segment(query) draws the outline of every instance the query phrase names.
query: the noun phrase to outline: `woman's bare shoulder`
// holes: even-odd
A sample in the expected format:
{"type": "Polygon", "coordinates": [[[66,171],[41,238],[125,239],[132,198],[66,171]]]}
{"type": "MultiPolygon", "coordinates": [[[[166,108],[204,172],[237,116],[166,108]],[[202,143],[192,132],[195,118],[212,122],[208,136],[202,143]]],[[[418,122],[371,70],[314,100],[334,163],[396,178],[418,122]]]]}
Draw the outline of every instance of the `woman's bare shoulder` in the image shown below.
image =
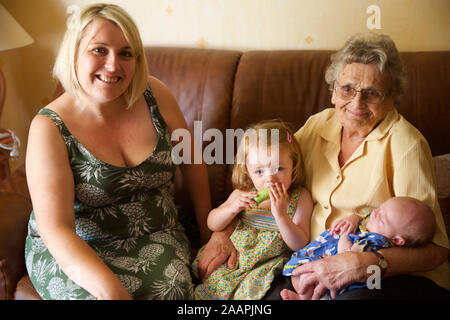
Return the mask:
{"type": "Polygon", "coordinates": [[[42,108],[44,109],[48,109],[58,114],[63,113],[67,110],[71,109],[72,106],[73,108],[73,101],[72,97],[68,94],[67,93],[63,93],[48,104],[44,107],[42,108]]]}
{"type": "MultiPolygon", "coordinates": [[[[36,114],[32,120],[30,126],[30,134],[38,134],[55,135],[59,134],[54,122],[49,117],[40,114],[36,114]]],[[[71,98],[65,93],[60,96],[44,107],[43,109],[47,109],[52,111],[59,115],[64,114],[66,110],[70,108],[71,98]]]]}
{"type": "Polygon", "coordinates": [[[182,128],[188,128],[181,110],[176,99],[169,88],[161,81],[155,77],[149,76],[149,84],[156,100],[160,111],[169,128],[169,132],[173,132],[175,129],[182,128]]]}
{"type": "Polygon", "coordinates": [[[154,95],[158,102],[161,101],[165,103],[167,101],[173,99],[173,95],[171,91],[167,86],[167,85],[160,80],[156,78],[153,76],[149,76],[148,79],[148,84],[150,87],[154,95]]]}

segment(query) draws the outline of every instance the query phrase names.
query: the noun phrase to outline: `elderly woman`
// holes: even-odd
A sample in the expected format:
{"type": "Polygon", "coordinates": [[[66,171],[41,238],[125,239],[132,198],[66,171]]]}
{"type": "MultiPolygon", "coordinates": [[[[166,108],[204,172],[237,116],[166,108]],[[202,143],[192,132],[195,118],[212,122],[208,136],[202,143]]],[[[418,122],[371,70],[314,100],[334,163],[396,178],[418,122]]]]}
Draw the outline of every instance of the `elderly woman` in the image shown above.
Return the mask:
{"type": "MultiPolygon", "coordinates": [[[[326,79],[332,92],[331,100],[335,108],[325,110],[311,117],[295,135],[301,147],[305,174],[305,187],[310,190],[315,204],[311,220],[311,239],[315,238],[337,220],[368,207],[376,207],[389,198],[396,196],[408,196],[416,198],[427,204],[434,211],[437,227],[431,243],[418,248],[403,248],[397,247],[368,253],[347,252],[302,265],[293,272],[300,280],[300,293],[314,287],[313,299],[318,299],[329,289],[333,298],[343,288],[354,282],[366,282],[372,274],[366,271],[370,265],[379,265],[382,279],[381,290],[360,289],[347,292],[339,297],[345,299],[368,299],[373,297],[394,298],[428,298],[449,293],[443,288],[450,289],[450,273],[447,259],[449,244],[437,199],[432,158],[428,144],[422,135],[396,111],[395,106],[404,89],[404,79],[401,59],[394,43],[388,36],[372,34],[351,36],[342,49],[332,56],[332,62],[326,73],[326,79]]],[[[277,277],[265,299],[280,299],[279,293],[282,288],[291,288],[289,277],[277,277]]],[[[404,212],[404,219],[409,219],[408,212],[404,212]]]]}

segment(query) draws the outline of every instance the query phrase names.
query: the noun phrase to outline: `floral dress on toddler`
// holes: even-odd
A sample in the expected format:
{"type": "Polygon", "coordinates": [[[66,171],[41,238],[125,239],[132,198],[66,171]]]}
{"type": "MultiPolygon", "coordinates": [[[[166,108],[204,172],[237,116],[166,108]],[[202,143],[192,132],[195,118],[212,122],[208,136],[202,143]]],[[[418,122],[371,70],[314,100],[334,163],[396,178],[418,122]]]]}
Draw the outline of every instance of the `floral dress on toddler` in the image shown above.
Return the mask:
{"type": "MultiPolygon", "coordinates": [[[[284,263],[288,260],[291,251],[282,238],[274,217],[269,209],[253,207],[242,212],[240,220],[230,238],[238,253],[238,264],[236,269],[229,269],[226,262],[217,268],[205,282],[197,286],[194,291],[194,298],[198,300],[254,300],[261,299],[269,289],[274,278],[282,272],[284,263]]],[[[300,191],[296,189],[288,199],[288,215],[292,218],[296,210],[300,191]]],[[[193,270],[196,275],[198,271],[198,262],[203,249],[202,247],[193,263],[193,270]]]]}

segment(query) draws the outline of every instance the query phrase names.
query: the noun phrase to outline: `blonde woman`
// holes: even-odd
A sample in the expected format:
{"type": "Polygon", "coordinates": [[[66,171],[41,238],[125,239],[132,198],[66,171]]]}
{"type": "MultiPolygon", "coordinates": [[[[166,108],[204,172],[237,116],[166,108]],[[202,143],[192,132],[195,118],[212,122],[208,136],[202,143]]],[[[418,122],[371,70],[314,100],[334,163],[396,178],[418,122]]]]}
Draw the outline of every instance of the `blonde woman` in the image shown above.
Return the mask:
{"type": "MultiPolygon", "coordinates": [[[[192,283],[189,271],[190,245],[178,220],[178,216],[170,190],[175,170],[171,157],[171,131],[180,128],[188,129],[177,102],[164,84],[148,75],[144,49],[136,25],[126,12],[118,6],[107,4],[96,4],[82,10],[78,20],[71,24],[67,30],[55,63],[54,73],[65,89],[63,94],[40,111],[33,120],[30,129],[26,163],[27,177],[33,205],[26,242],[26,266],[33,284],[43,299],[192,299],[192,283]]],[[[205,165],[181,164],[180,169],[191,191],[203,241],[208,240],[210,233],[205,225],[210,206],[209,189],[205,165]]]]}

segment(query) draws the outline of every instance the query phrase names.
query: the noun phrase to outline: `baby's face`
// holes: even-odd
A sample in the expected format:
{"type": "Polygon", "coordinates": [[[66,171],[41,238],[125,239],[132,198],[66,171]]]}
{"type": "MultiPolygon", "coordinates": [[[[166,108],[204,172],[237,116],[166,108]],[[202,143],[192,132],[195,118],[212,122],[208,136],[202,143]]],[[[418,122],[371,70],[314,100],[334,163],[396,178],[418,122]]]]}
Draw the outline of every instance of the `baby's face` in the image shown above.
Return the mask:
{"type": "Polygon", "coordinates": [[[408,221],[404,206],[398,201],[391,199],[381,204],[381,205],[373,211],[366,225],[366,227],[370,232],[377,233],[382,235],[388,239],[392,239],[396,236],[402,235],[402,231],[408,221]]]}
{"type": "MultiPolygon", "coordinates": [[[[285,189],[288,190],[292,182],[293,162],[287,149],[281,146],[277,152],[271,152],[269,147],[266,153],[265,149],[260,150],[256,147],[249,148],[249,153],[246,160],[246,166],[250,177],[256,189],[259,190],[270,186],[276,183],[280,184],[284,184],[285,189]]],[[[277,149],[273,150],[277,151],[277,149]]]]}

